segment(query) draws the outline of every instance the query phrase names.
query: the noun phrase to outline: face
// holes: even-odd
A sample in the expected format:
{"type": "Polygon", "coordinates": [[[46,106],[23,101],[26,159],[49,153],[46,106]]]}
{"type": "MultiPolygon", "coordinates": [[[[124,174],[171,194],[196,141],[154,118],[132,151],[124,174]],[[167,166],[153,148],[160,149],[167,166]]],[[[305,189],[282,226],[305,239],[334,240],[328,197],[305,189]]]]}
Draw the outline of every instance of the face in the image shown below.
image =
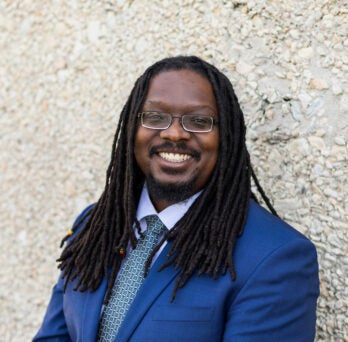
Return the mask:
{"type": "MultiPolygon", "coordinates": [[[[164,130],[156,130],[142,127],[139,119],[135,140],[134,154],[138,165],[146,177],[149,186],[149,178],[158,185],[172,189],[170,192],[183,189],[189,189],[190,194],[187,194],[186,198],[202,189],[209,181],[217,161],[219,144],[219,135],[218,126],[214,125],[211,132],[203,133],[192,133],[184,130],[178,119],[174,119],[170,127],[164,130]]],[[[167,112],[179,117],[185,114],[202,114],[209,115],[218,120],[216,100],[210,82],[202,76],[190,70],[181,70],[177,71],[165,71],[155,76],[150,82],[149,90],[144,103],[143,111],[154,111],[167,112]]],[[[151,197],[158,211],[162,209],[176,201],[159,195],[148,186],[151,197]]]]}

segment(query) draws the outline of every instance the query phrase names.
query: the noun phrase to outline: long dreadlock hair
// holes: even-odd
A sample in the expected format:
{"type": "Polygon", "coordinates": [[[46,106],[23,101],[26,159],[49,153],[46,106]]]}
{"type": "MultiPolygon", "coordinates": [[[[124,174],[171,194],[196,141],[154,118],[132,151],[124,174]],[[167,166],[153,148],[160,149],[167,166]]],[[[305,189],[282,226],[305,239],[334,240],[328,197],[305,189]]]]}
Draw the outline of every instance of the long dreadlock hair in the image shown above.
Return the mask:
{"type": "Polygon", "coordinates": [[[145,272],[146,276],[154,255],[166,239],[172,242],[167,261],[159,270],[172,266],[179,269],[172,297],[174,301],[177,290],[185,285],[194,273],[210,275],[214,278],[229,271],[232,279],[236,277],[233,256],[234,247],[238,236],[242,234],[246,220],[250,198],[256,199],[251,190],[251,177],[271,212],[276,214],[252,170],[245,140],[246,129],[242,112],[232,86],[228,78],[212,65],[194,56],[180,56],[161,60],[148,68],[136,82],[126,103],[122,110],[112,146],[111,160],[107,170],[105,188],[96,205],[78,220],[73,228],[83,226],[65,248],[58,260],[66,286],[68,282],[76,280],[74,289],[82,291],[95,291],[99,286],[104,276],[108,276],[108,283],[105,302],[108,301],[123,258],[119,251],[129,245],[135,248],[137,241],[134,230],[134,222],[140,233],[140,226],[136,219],[136,209],[145,179],[135,160],[133,153],[137,121],[137,113],[141,111],[152,78],[162,72],[188,69],[197,73],[208,79],[212,86],[217,103],[219,122],[219,154],[216,166],[206,187],[179,222],[165,236],[149,257],[145,272]]]}

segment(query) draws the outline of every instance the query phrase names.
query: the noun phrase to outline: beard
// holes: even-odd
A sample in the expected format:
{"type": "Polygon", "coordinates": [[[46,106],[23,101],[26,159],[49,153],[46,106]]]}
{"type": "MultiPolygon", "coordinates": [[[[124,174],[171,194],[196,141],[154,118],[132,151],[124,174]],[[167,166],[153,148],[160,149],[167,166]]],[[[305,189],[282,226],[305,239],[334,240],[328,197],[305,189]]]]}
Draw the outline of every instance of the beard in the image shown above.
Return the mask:
{"type": "Polygon", "coordinates": [[[172,204],[180,202],[185,200],[191,197],[194,193],[194,185],[197,179],[192,179],[189,181],[184,183],[168,184],[164,184],[159,182],[150,174],[146,179],[148,191],[151,197],[156,200],[165,200],[172,204]]]}

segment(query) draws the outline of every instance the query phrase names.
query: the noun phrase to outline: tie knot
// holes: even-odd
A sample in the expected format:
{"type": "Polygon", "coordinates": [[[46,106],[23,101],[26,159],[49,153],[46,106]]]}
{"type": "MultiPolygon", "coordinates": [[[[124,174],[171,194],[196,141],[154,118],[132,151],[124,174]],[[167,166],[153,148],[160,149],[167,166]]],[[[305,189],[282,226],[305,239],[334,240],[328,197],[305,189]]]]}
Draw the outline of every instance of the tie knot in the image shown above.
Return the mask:
{"type": "Polygon", "coordinates": [[[157,234],[159,234],[165,231],[166,228],[163,223],[159,218],[157,215],[148,215],[150,216],[146,216],[145,218],[147,225],[147,230],[148,230],[157,234]]]}

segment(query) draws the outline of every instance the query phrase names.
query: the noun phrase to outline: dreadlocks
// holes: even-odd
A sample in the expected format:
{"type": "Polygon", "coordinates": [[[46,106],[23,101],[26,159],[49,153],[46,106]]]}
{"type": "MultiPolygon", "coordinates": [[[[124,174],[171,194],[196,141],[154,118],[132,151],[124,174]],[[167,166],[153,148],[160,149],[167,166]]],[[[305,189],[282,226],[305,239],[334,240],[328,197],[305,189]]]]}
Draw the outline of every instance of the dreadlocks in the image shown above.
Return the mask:
{"type": "Polygon", "coordinates": [[[219,154],[216,166],[208,184],[187,212],[166,235],[152,253],[147,261],[145,276],[148,271],[153,257],[165,240],[173,241],[166,263],[160,269],[171,266],[180,269],[171,300],[174,300],[177,290],[185,285],[194,273],[207,274],[215,278],[229,271],[232,279],[236,277],[234,266],[233,253],[237,237],[242,233],[246,220],[250,197],[256,198],[251,191],[251,178],[255,180],[256,187],[272,212],[275,212],[260,185],[252,169],[245,141],[246,130],[243,115],[230,81],[215,67],[194,56],[190,57],[179,56],[162,60],[149,67],[137,81],[121,113],[112,148],[111,161],[107,171],[104,191],[95,206],[90,210],[75,224],[74,229],[82,225],[84,220],[83,227],[64,249],[59,260],[59,267],[62,271],[66,286],[69,281],[76,280],[75,290],[97,290],[104,276],[108,277],[106,301],[109,297],[123,258],[119,250],[130,245],[135,248],[137,241],[134,230],[134,223],[140,233],[140,226],[136,219],[136,210],[145,178],[135,161],[133,153],[137,121],[137,113],[141,111],[152,78],[161,72],[187,69],[196,72],[210,81],[217,102],[219,121],[219,154]]]}

